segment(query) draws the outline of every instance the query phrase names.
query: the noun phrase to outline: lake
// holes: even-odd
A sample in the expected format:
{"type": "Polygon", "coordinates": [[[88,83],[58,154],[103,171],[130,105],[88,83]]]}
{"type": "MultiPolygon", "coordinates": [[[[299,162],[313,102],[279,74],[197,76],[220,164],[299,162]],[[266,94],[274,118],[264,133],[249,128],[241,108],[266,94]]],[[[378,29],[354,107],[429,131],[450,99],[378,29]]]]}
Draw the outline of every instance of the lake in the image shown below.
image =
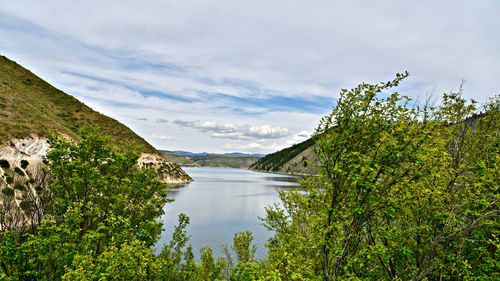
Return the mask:
{"type": "Polygon", "coordinates": [[[296,178],[292,176],[268,173],[261,173],[243,169],[225,168],[182,168],[192,177],[194,181],[177,189],[168,189],[169,198],[176,200],[164,207],[165,214],[161,218],[164,224],[164,230],[159,241],[155,247],[158,253],[164,244],[169,242],[179,214],[183,213],[189,216],[190,222],[187,229],[196,259],[199,260],[200,254],[198,250],[207,245],[213,249],[214,256],[223,256],[222,245],[227,244],[230,248],[235,233],[247,230],[252,231],[254,238],[253,242],[257,247],[256,258],[260,259],[266,256],[267,250],[264,246],[268,238],[272,236],[272,232],[268,232],[257,217],[265,217],[265,207],[279,202],[277,188],[293,187],[298,185],[296,178]]]}

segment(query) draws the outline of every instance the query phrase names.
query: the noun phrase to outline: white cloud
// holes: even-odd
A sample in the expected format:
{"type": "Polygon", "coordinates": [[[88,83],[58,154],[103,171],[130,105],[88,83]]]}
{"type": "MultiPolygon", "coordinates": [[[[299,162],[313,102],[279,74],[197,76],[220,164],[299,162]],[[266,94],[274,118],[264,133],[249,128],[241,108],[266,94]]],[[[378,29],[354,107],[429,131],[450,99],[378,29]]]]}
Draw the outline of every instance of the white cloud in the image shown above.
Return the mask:
{"type": "Polygon", "coordinates": [[[249,153],[261,151],[273,151],[282,149],[284,146],[277,145],[276,143],[265,145],[256,142],[252,142],[252,143],[239,144],[235,143],[228,143],[224,145],[224,149],[225,148],[232,151],[249,152],[249,153]]]}
{"type": "Polygon", "coordinates": [[[248,125],[250,124],[237,125],[227,122],[222,122],[204,121],[206,122],[181,120],[178,119],[172,122],[182,127],[191,127],[205,133],[211,133],[211,137],[217,138],[240,139],[244,140],[253,139],[275,139],[285,137],[289,135],[289,132],[287,128],[282,128],[278,126],[274,127],[268,124],[262,125],[248,125]]]}
{"type": "Polygon", "coordinates": [[[174,138],[173,137],[164,135],[160,135],[152,134],[152,137],[158,139],[166,140],[170,140],[174,138]]]}
{"type": "Polygon", "coordinates": [[[288,145],[292,145],[297,144],[306,140],[310,138],[311,137],[311,133],[305,130],[302,131],[296,134],[290,138],[287,142],[288,145]]]}

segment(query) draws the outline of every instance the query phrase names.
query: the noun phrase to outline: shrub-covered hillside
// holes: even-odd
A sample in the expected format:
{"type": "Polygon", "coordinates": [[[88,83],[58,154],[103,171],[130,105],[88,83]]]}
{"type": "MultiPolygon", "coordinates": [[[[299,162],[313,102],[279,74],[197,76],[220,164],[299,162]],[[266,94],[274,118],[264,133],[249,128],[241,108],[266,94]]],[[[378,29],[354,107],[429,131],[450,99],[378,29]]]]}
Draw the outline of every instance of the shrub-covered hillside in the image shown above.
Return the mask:
{"type": "Polygon", "coordinates": [[[313,164],[317,162],[317,158],[314,154],[313,148],[314,141],[311,137],[310,139],[273,153],[266,155],[250,166],[250,169],[260,171],[274,172],[296,174],[315,174],[317,171],[317,167],[313,164]]]}

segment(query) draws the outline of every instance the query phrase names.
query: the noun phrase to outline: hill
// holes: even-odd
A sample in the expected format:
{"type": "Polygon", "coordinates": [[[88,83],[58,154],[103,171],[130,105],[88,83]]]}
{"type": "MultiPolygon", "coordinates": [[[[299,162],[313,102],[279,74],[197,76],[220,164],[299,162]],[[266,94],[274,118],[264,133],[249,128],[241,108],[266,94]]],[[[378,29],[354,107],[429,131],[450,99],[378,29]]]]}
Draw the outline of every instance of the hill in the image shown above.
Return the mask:
{"type": "Polygon", "coordinates": [[[201,166],[197,164],[197,163],[190,159],[191,156],[181,153],[173,151],[162,150],[158,150],[167,161],[175,163],[181,166],[186,166],[197,167],[201,166]]]}
{"type": "Polygon", "coordinates": [[[47,137],[53,130],[77,141],[79,130],[85,126],[99,127],[103,133],[110,135],[113,143],[117,145],[124,143],[130,143],[139,148],[143,154],[140,160],[145,163],[152,163],[166,167],[170,173],[161,178],[167,182],[186,182],[192,179],[175,164],[165,162],[158,151],[146,141],[120,122],[93,110],[73,97],[57,89],[28,70],[4,56],[0,56],[0,158],[19,160],[24,157],[31,158],[42,157],[48,146],[46,142],[47,137]]]}
{"type": "Polygon", "coordinates": [[[317,159],[314,153],[314,141],[311,137],[310,139],[273,153],[267,155],[261,158],[249,167],[249,169],[258,171],[282,173],[288,174],[309,175],[316,174],[317,170],[316,166],[317,162],[317,159]]]}
{"type": "Polygon", "coordinates": [[[248,168],[261,157],[240,153],[215,154],[207,153],[195,153],[183,151],[172,151],[160,150],[164,158],[177,164],[182,166],[207,167],[218,167],[241,168],[248,168]]]}

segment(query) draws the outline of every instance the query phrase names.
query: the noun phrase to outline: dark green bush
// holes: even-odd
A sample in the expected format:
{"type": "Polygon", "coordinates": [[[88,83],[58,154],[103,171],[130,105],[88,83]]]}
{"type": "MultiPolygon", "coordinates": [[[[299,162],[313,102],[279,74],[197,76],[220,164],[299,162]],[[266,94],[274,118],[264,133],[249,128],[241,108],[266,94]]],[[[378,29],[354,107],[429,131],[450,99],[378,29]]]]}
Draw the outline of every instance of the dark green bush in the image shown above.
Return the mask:
{"type": "Polygon", "coordinates": [[[19,168],[20,167],[15,167],[14,170],[16,173],[22,176],[26,176],[25,175],[24,171],[19,168]]]}
{"type": "Polygon", "coordinates": [[[21,201],[19,205],[22,210],[28,213],[33,209],[32,205],[33,206],[31,202],[27,201],[21,201]]]}
{"type": "Polygon", "coordinates": [[[0,159],[0,167],[4,168],[5,169],[10,167],[9,161],[5,159],[0,159]]]}
{"type": "Polygon", "coordinates": [[[24,191],[26,188],[23,184],[19,183],[15,183],[14,188],[15,189],[22,191],[24,191]]]}
{"type": "Polygon", "coordinates": [[[28,86],[33,84],[33,81],[29,78],[26,79],[22,82],[26,85],[28,85],[28,86]]]}
{"type": "Polygon", "coordinates": [[[26,168],[29,164],[30,163],[26,160],[21,160],[21,165],[22,169],[26,169],[26,168]]]}
{"type": "Polygon", "coordinates": [[[6,179],[7,184],[11,184],[13,181],[13,177],[9,176],[7,176],[6,179]]]}
{"type": "Polygon", "coordinates": [[[13,196],[14,194],[14,190],[12,188],[6,187],[3,190],[2,188],[2,193],[6,196],[13,196]]]}

